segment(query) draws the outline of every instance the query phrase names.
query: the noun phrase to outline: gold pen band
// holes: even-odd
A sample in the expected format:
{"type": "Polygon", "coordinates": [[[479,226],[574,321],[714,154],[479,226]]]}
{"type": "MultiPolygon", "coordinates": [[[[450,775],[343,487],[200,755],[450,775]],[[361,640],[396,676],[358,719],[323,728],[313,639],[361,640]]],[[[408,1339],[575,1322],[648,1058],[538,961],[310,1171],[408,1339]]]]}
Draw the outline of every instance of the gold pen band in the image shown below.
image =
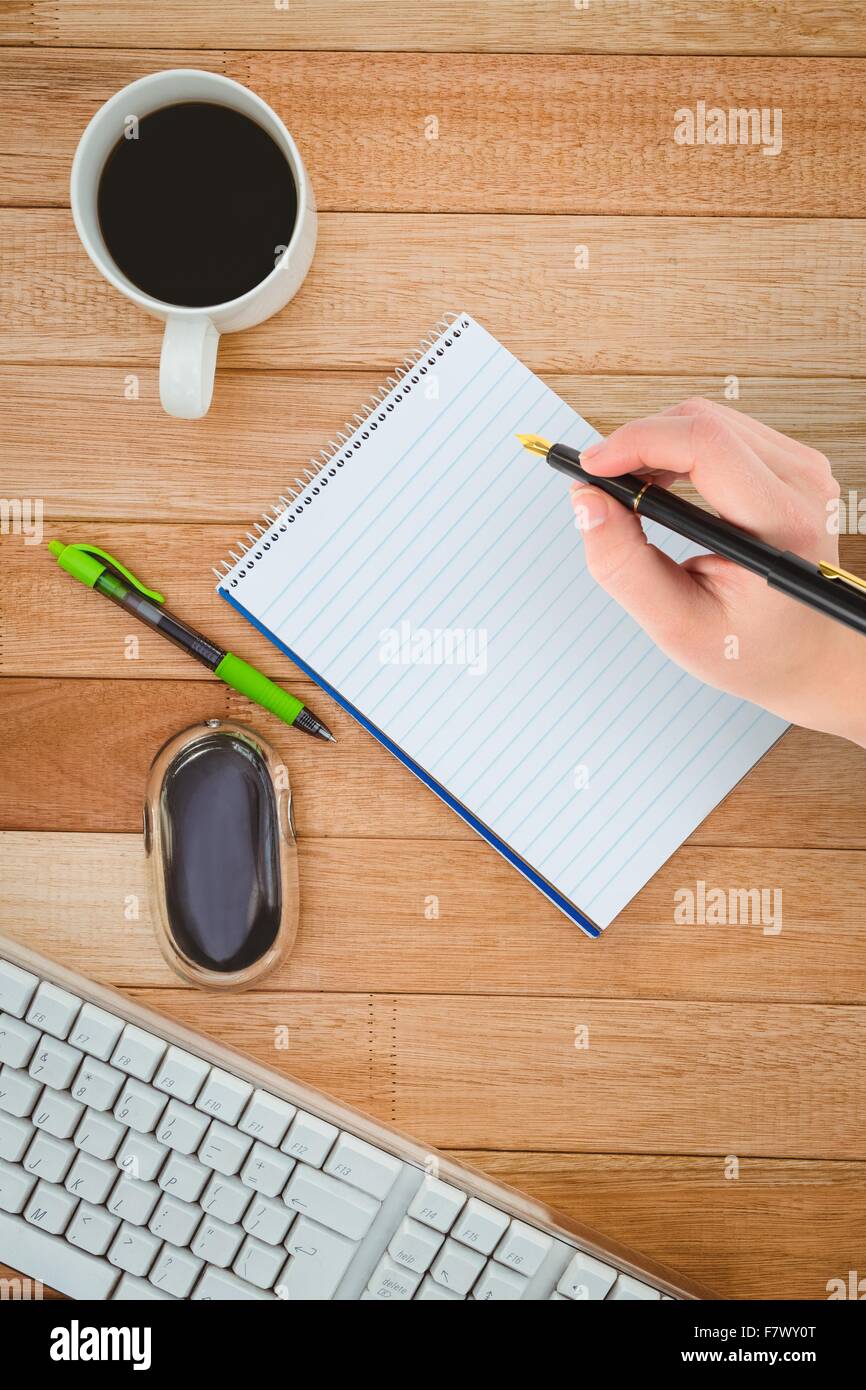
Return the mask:
{"type": "Polygon", "coordinates": [[[640,502],[647,490],[651,485],[650,481],[647,481],[633,499],[632,507],[634,513],[638,512],[640,502]]]}

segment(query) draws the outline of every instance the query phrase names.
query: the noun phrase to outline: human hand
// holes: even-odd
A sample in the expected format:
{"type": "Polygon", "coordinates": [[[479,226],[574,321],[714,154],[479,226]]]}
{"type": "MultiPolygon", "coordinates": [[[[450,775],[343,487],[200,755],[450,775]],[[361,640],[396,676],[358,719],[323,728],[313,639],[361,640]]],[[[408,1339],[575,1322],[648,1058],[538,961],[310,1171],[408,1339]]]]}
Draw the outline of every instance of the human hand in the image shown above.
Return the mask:
{"type": "MultiPolygon", "coordinates": [[[[862,635],[770,588],[762,578],[719,556],[702,555],[677,564],[647,541],[638,517],[596,488],[575,482],[572,497],[590,572],[600,585],[633,616],[667,655],[700,680],[756,703],[790,721],[846,737],[866,746],[866,640],[862,635]]],[[[831,531],[828,505],[840,492],[824,455],[735,410],[697,398],[623,427],[580,456],[585,471],[604,476],[641,472],[663,486],[687,477],[719,515],[774,545],[810,560],[838,562],[838,536],[831,531]]]]}

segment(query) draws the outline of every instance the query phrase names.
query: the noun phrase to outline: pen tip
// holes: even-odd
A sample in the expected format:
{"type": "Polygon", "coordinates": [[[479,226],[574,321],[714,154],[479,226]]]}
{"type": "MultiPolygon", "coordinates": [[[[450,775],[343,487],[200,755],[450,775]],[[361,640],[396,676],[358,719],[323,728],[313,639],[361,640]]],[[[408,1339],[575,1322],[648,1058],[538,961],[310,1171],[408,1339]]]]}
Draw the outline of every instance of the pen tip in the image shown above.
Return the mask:
{"type": "Polygon", "coordinates": [[[517,438],[523,447],[532,453],[545,456],[547,455],[551,447],[550,442],[537,435],[531,434],[517,434],[517,438]]]}
{"type": "Polygon", "coordinates": [[[336,744],[337,741],[334,735],[325,726],[321,726],[321,736],[326,740],[336,744]]]}

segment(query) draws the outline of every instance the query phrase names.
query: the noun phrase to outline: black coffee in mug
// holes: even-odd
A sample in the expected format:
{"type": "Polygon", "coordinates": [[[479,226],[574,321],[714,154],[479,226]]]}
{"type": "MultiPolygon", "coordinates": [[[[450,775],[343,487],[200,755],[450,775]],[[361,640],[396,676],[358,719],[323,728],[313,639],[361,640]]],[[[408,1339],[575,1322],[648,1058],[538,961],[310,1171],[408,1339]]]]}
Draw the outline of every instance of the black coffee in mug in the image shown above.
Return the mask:
{"type": "Polygon", "coordinates": [[[290,166],[277,144],[261,126],[239,111],[216,103],[192,101],[164,106],[132,123],[109,155],[100,177],[97,206],[100,229],[111,258],[136,287],[162,302],[187,307],[205,307],[233,300],[257,286],[271,273],[292,236],[297,214],[297,191],[290,166]]]}

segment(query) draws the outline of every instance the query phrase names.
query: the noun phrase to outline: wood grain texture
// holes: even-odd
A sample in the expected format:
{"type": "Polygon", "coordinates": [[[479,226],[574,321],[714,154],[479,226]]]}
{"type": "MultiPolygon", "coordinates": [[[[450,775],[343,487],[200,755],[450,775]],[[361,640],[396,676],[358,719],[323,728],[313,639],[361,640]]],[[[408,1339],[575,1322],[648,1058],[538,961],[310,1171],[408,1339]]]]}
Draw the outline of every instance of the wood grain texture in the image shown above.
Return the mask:
{"type": "MultiPolygon", "coordinates": [[[[300,838],[301,927],[290,959],[262,985],[266,992],[304,990],[433,993],[511,997],[514,1016],[522,1016],[524,993],[567,998],[718,1000],[807,1004],[859,1004],[866,994],[866,880],[863,853],[686,846],[679,850],[599,940],[592,943],[479,840],[446,845],[435,839],[353,839],[300,838]],[[675,924],[675,892],[700,880],[711,886],[779,888],[781,895],[781,932],[765,934],[760,925],[675,924]]],[[[115,986],[156,985],[183,989],[161,960],[153,932],[142,840],[136,833],[0,834],[0,908],[7,933],[87,974],[98,968],[102,978],[115,986]]],[[[431,1051],[439,1049],[439,1034],[433,1029],[431,1051]]]]}
{"type": "MultiPolygon", "coordinates": [[[[213,53],[205,65],[251,87],[281,115],[297,141],[322,210],[378,212],[465,212],[767,215],[826,218],[860,215],[866,201],[866,104],[850,102],[850,92],[866,78],[866,62],[854,59],[708,59],[552,56],[544,61],[544,84],[527,83],[525,58],[513,55],[213,53]],[[680,145],[674,140],[677,113],[698,103],[724,110],[779,110],[781,146],[769,158],[758,143],[680,145]]],[[[199,64],[194,54],[168,52],[17,49],[0,50],[0,112],[7,111],[0,156],[6,204],[66,206],[71,162],[79,135],[98,106],[123,85],[159,68],[199,64]]]]}
{"type": "Polygon", "coordinates": [[[203,50],[221,46],[282,50],[393,50],[624,53],[837,54],[866,52],[860,0],[793,0],[756,6],[751,0],[719,0],[700,6],[688,0],[592,0],[582,9],[571,0],[502,0],[469,8],[460,0],[429,0],[403,8],[385,0],[286,0],[254,5],[242,0],[160,0],[159,6],[119,6],[111,0],[5,0],[0,42],[128,47],[184,44],[203,50]]]}
{"type": "MultiPolygon", "coordinates": [[[[0,406],[4,419],[3,487],[5,496],[42,499],[46,520],[232,521],[243,528],[286,488],[290,479],[382,384],[383,372],[244,372],[220,368],[213,403],[207,417],[193,425],[164,415],[158,400],[158,372],[155,365],[137,370],[137,397],[131,397],[124,367],[0,366],[0,406]]],[[[827,454],[842,488],[863,486],[866,400],[862,381],[849,378],[813,379],[806,390],[798,379],[740,376],[738,401],[726,400],[725,376],[629,376],[547,374],[546,381],[604,434],[631,418],[645,416],[696,394],[730,404],[827,454]]],[[[856,569],[861,536],[843,537],[849,564],[856,569]]]]}
{"type": "MultiPolygon", "coordinates": [[[[290,730],[216,681],[131,679],[123,683],[89,678],[7,678],[0,685],[0,710],[7,743],[17,751],[0,783],[0,829],[103,832],[139,830],[143,789],[150,761],[164,741],[182,728],[205,718],[238,718],[263,731],[291,770],[296,824],[301,837],[368,839],[437,839],[475,843],[475,833],[351,719],[341,719],[339,748],[330,750],[290,730]]],[[[691,835],[689,845],[866,849],[866,826],[861,814],[866,752],[839,740],[794,727],[691,835]]],[[[326,703],[315,684],[299,673],[290,687],[315,710],[326,703]]]]}
{"type": "Polygon", "coordinates": [[[133,997],[282,1071],[337,1094],[438,1148],[536,1148],[554,1151],[714,1154],[723,1135],[726,1152],[742,1156],[863,1158],[866,1142],[859,1116],[866,1099],[866,1081],[858,1054],[866,1043],[866,1009],[844,1006],[553,999],[524,995],[519,1002],[481,996],[248,993],[242,1010],[227,1010],[224,999],[191,991],[134,989],[133,997]],[[575,1049],[575,1025],[587,1026],[591,1045],[584,1052],[575,1049]],[[290,1047],[278,1052],[273,1043],[287,1027],[290,1047]],[[812,1062],[820,1051],[820,1071],[812,1062]]]}
{"type": "MultiPolygon", "coordinates": [[[[0,784],[0,930],[399,1125],[733,1297],[825,1298],[827,1282],[861,1266],[866,1225],[863,1051],[866,1040],[866,828],[861,808],[866,755],[842,742],[792,730],[692,836],[597,943],[583,936],[214,595],[210,567],[444,311],[468,308],[602,431],[696,393],[722,399],[727,376],[739,377],[739,407],[826,452],[844,489],[864,490],[866,108],[861,98],[866,37],[862,0],[606,0],[503,0],[473,8],[448,0],[399,8],[391,0],[161,1],[138,7],[101,0],[5,0],[0,22],[0,238],[0,403],[3,497],[41,499],[47,535],[81,533],[132,561],[189,620],[298,691],[338,732],[339,748],[325,751],[232,695],[171,648],[56,573],[42,547],[0,536],[0,708],[5,756],[0,784]],[[69,160],[81,129],[105,96],[146,71],[187,64],[228,73],[263,93],[298,136],[322,209],[316,264],[299,297],[266,326],[222,342],[214,410],[194,426],[162,415],[155,382],[161,329],[104,285],[77,241],[66,204],[69,160]],[[246,719],[272,739],[291,772],[299,837],[302,927],[291,959],[238,1005],[185,988],[161,961],[151,922],[138,814],[149,759],[170,732],[212,714],[246,719]],[[674,111],[697,103],[782,108],[783,151],[769,159],[754,147],[682,148],[672,140],[674,111]],[[782,931],[673,923],[674,893],[697,884],[782,891],[782,931]],[[573,268],[579,246],[589,248],[589,269],[573,268]],[[574,1047],[578,1026],[589,1027],[589,1049],[574,1047]]],[[[866,534],[842,536],[843,564],[866,573],[866,534]]]]}
{"type": "MultiPolygon", "coordinates": [[[[702,374],[755,373],[808,376],[860,376],[866,341],[866,288],[862,274],[866,221],[821,220],[326,213],[319,219],[319,242],[310,275],[290,307],[255,329],[225,338],[220,349],[224,367],[393,368],[445,312],[467,308],[534,370],[702,374]],[[577,247],[589,248],[589,269],[574,269],[577,247]]],[[[123,366],[128,373],[158,360],[161,326],[121,297],[88,262],[67,213],[58,209],[0,211],[0,362],[85,362],[123,366]]]]}
{"type": "Polygon", "coordinates": [[[863,1163],[750,1159],[740,1161],[736,1179],[725,1174],[734,1170],[719,1157],[705,1158],[588,1154],[495,1153],[487,1149],[460,1153],[460,1158],[570,1214],[708,1285],[724,1298],[755,1299],[825,1299],[829,1279],[846,1278],[848,1269],[862,1268],[862,1252],[866,1238],[866,1205],[863,1198],[865,1172],[863,1163]]]}

